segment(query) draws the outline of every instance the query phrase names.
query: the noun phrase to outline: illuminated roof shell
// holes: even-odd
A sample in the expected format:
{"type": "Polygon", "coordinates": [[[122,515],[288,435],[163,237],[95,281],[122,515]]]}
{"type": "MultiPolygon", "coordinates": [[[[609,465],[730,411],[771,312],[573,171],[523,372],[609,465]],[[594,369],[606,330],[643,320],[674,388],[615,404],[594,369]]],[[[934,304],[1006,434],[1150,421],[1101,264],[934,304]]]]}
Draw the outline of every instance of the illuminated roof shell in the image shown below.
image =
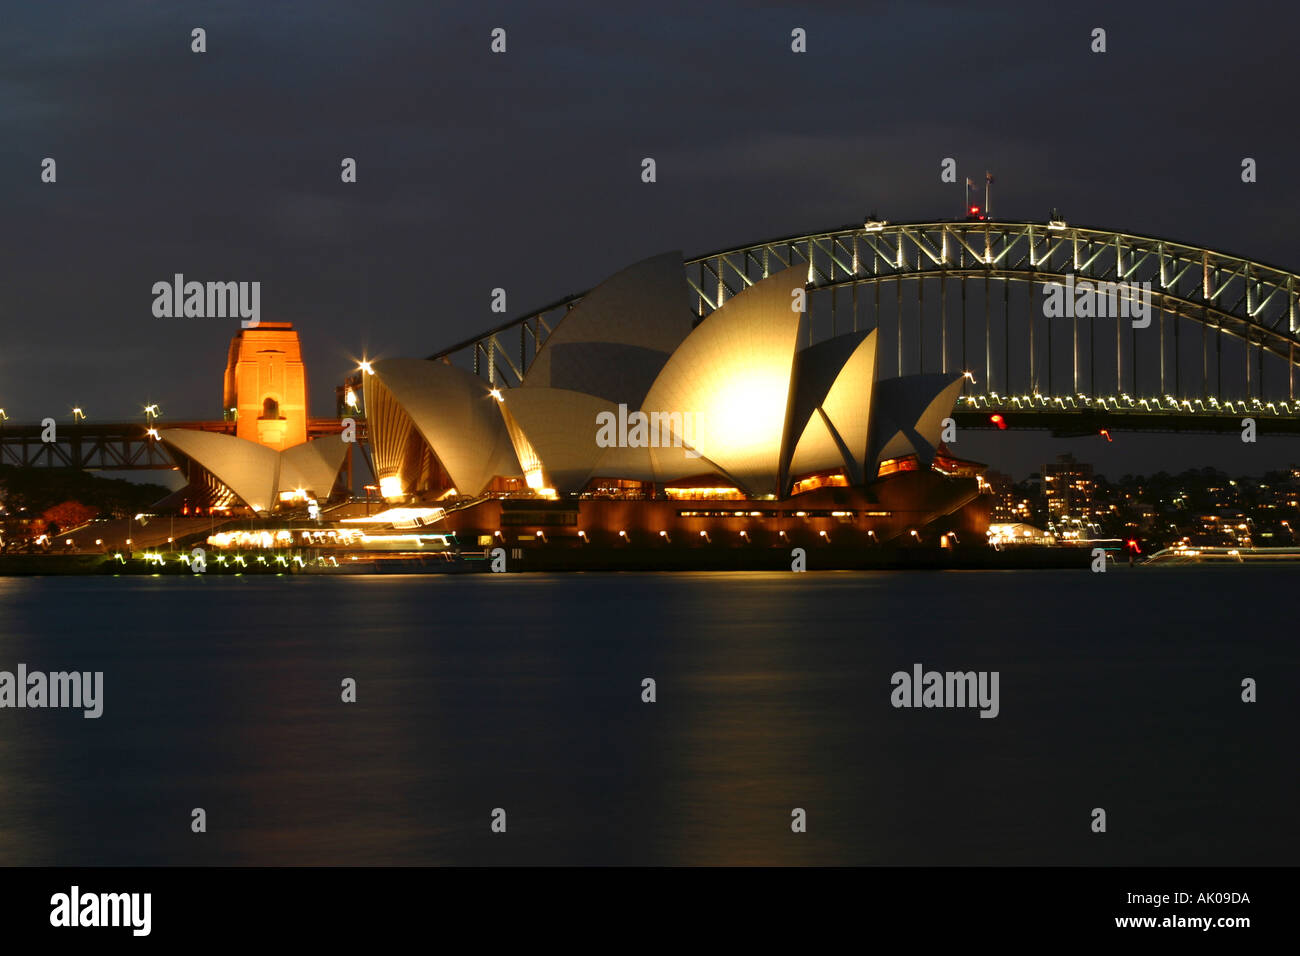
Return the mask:
{"type": "Polygon", "coordinates": [[[374,374],[365,375],[365,400],[376,471],[380,478],[399,473],[413,429],[434,452],[461,495],[480,495],[495,475],[518,476],[522,472],[490,386],[471,373],[442,362],[419,359],[389,359],[370,363],[374,374]]]}
{"type": "MultiPolygon", "coordinates": [[[[803,290],[807,271],[794,267],[759,281],[712,312],[677,348],[655,380],[641,408],[649,413],[693,415],[695,448],[736,484],[753,495],[776,494],[795,356],[804,314],[795,310],[794,290],[803,290]]],[[[680,449],[650,449],[656,472],[668,472],[682,465],[680,449]]]]}

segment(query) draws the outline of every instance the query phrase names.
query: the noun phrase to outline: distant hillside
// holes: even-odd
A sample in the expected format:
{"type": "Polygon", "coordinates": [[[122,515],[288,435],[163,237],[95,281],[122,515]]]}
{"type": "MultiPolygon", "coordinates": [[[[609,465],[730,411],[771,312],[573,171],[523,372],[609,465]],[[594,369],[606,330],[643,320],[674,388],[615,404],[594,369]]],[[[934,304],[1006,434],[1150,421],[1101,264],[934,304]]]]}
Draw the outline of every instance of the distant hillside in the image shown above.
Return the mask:
{"type": "Polygon", "coordinates": [[[161,485],[137,483],[120,479],[105,479],[88,472],[70,469],[28,468],[0,465],[0,500],[11,516],[17,516],[24,507],[29,515],[38,515],[56,505],[69,501],[76,501],[96,509],[101,516],[123,516],[147,510],[150,505],[169,494],[171,489],[161,485]]]}

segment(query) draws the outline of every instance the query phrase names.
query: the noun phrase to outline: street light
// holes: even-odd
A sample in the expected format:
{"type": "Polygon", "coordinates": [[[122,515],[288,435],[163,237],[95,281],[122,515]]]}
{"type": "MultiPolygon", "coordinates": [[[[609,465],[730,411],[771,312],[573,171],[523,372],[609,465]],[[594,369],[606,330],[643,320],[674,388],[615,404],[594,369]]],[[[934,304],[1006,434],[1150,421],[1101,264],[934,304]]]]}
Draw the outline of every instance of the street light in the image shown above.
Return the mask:
{"type": "Polygon", "coordinates": [[[78,406],[72,409],[74,421],[81,420],[85,420],[86,417],[84,411],[78,406]]]}

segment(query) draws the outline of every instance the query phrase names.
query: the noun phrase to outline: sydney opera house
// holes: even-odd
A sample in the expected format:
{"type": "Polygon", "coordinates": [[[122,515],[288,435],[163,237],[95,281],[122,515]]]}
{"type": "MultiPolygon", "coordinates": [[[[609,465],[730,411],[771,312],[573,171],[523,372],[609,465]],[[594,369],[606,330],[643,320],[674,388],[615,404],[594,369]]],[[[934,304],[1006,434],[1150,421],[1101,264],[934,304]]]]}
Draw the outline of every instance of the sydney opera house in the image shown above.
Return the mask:
{"type": "Polygon", "coordinates": [[[989,515],[977,465],[953,458],[940,439],[961,388],[962,376],[931,374],[878,379],[876,332],[845,333],[810,346],[803,309],[805,270],[788,269],[757,281],[700,321],[690,310],[682,258],[673,252],[632,265],[590,291],[554,326],[517,388],[497,387],[445,360],[393,359],[372,362],[364,378],[364,403],[379,494],[408,514],[425,513],[466,547],[506,547],[513,559],[559,566],[573,563],[561,552],[770,552],[786,562],[794,547],[865,551],[881,545],[951,547],[965,531],[982,543],[989,515]]]}
{"type": "Polygon", "coordinates": [[[983,543],[989,518],[979,465],[954,458],[941,439],[962,384],[961,375],[933,374],[877,378],[877,333],[852,331],[809,345],[804,270],[793,268],[759,279],[702,319],[691,311],[683,260],[674,252],[634,264],[585,294],[550,331],[515,388],[493,383],[444,359],[387,359],[365,364],[361,380],[346,388],[345,417],[331,422],[307,418],[305,376],[296,331],[270,322],[240,333],[232,344],[225,378],[226,421],[219,430],[164,429],[160,436],[189,483],[181,494],[209,509],[276,520],[312,505],[313,520],[333,522],[345,540],[436,543],[466,552],[507,557],[514,567],[785,567],[800,547],[812,566],[852,567],[889,553],[983,543]],[[352,443],[347,429],[362,422],[380,503],[349,504],[352,443]],[[361,522],[372,534],[346,527],[361,522]]]}

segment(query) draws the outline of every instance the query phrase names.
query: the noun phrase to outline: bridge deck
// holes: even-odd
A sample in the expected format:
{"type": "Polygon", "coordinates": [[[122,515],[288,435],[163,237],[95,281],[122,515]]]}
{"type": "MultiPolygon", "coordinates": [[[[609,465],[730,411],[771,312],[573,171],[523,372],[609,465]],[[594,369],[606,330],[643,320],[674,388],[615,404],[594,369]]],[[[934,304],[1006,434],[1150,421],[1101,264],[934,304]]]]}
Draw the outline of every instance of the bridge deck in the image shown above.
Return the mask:
{"type": "MultiPolygon", "coordinates": [[[[177,467],[163,443],[149,434],[150,429],[187,429],[235,435],[235,423],[223,421],[192,421],[145,424],[128,422],[108,423],[56,423],[53,441],[46,441],[47,427],[41,424],[0,422],[0,465],[23,467],[69,468],[89,470],[168,470],[177,467]]],[[[342,420],[313,418],[308,421],[308,440],[342,432],[342,420]]],[[[364,424],[359,422],[358,440],[364,440],[364,424]]]]}

